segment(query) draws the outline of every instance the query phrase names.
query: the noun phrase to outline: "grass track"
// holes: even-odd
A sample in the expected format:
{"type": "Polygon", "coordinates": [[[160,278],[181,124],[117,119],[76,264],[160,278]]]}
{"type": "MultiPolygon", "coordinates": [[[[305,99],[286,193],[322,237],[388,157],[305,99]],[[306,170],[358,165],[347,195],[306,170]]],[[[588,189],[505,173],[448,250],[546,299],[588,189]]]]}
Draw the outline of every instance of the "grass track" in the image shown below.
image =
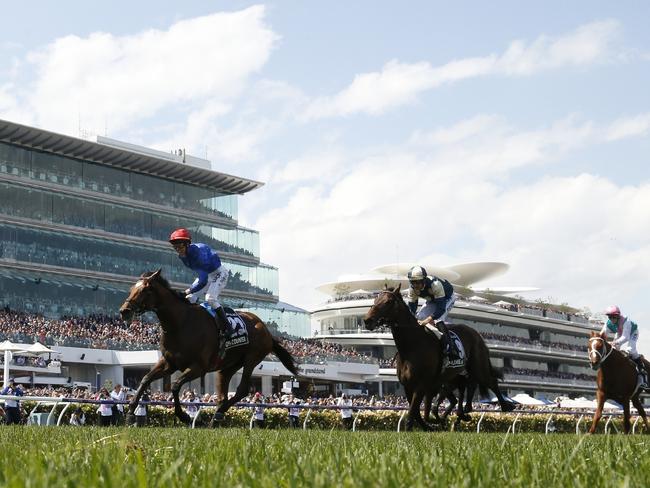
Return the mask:
{"type": "Polygon", "coordinates": [[[219,431],[175,429],[16,427],[1,426],[0,431],[0,486],[23,487],[166,486],[195,488],[205,486],[300,487],[334,487],[385,486],[391,487],[434,486],[527,486],[557,487],[562,486],[594,487],[603,486],[650,486],[650,443],[645,436],[594,436],[519,434],[507,436],[502,434],[347,432],[224,429],[219,431]]]}

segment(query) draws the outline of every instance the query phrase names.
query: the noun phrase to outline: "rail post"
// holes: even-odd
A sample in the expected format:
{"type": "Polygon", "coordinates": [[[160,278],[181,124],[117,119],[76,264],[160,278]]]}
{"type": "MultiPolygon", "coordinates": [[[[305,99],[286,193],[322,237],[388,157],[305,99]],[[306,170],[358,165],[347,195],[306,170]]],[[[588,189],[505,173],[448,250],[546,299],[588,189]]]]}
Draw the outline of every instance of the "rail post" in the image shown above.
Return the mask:
{"type": "Polygon", "coordinates": [[[404,410],[402,413],[398,422],[397,428],[397,432],[400,432],[401,430],[401,425],[404,418],[407,413],[407,410],[404,410]]]}
{"type": "Polygon", "coordinates": [[[255,417],[255,409],[253,409],[251,417],[249,424],[249,430],[252,430],[253,428],[255,417]]]}
{"type": "Polygon", "coordinates": [[[545,425],[545,434],[548,434],[550,430],[551,424],[553,418],[553,414],[551,414],[548,419],[545,425]]]}
{"type": "Polygon", "coordinates": [[[354,419],[352,427],[352,432],[355,432],[356,430],[356,428],[357,420],[361,412],[361,410],[357,410],[357,412],[354,418],[354,419]]]}
{"type": "MultiPolygon", "coordinates": [[[[56,425],[59,426],[61,425],[61,422],[66,411],[72,404],[73,403],[66,403],[64,407],[58,417],[56,425]]],[[[48,416],[48,420],[49,422],[49,418],[48,416]]]]}
{"type": "Polygon", "coordinates": [[[313,410],[309,409],[307,410],[307,414],[303,423],[303,430],[307,430],[307,426],[311,413],[311,411],[313,410]]]}
{"type": "Polygon", "coordinates": [[[479,433],[480,433],[480,427],[484,417],[486,414],[485,410],[481,415],[477,424],[477,428],[476,432],[479,433]]]}
{"type": "MultiPolygon", "coordinates": [[[[605,427],[605,434],[608,434],[609,432],[609,426],[613,419],[613,415],[609,415],[605,427]]],[[[615,424],[613,422],[612,424],[613,428],[618,432],[618,430],[615,424]]]]}
{"type": "Polygon", "coordinates": [[[54,399],[53,403],[54,403],[49,413],[47,420],[47,425],[51,425],[50,424],[54,416],[55,411],[58,404],[61,400],[59,399],[54,399]]]}
{"type": "Polygon", "coordinates": [[[38,408],[43,402],[41,401],[37,401],[36,405],[34,407],[27,415],[28,423],[31,416],[31,414],[35,413],[38,408]]]}
{"type": "Polygon", "coordinates": [[[576,426],[576,434],[580,434],[580,424],[584,416],[585,415],[580,415],[580,416],[577,421],[576,426]]]}
{"type": "Polygon", "coordinates": [[[517,414],[511,426],[512,428],[512,432],[514,435],[516,427],[516,423],[518,422],[521,415],[521,413],[517,413],[517,414]]]}
{"type": "Polygon", "coordinates": [[[197,411],[197,412],[192,421],[191,428],[194,429],[195,429],[195,425],[198,418],[200,414],[204,407],[200,405],[197,411]]]}
{"type": "Polygon", "coordinates": [[[637,416],[634,423],[633,424],[632,430],[632,434],[635,434],[636,428],[637,425],[640,419],[640,416],[637,416]]]}

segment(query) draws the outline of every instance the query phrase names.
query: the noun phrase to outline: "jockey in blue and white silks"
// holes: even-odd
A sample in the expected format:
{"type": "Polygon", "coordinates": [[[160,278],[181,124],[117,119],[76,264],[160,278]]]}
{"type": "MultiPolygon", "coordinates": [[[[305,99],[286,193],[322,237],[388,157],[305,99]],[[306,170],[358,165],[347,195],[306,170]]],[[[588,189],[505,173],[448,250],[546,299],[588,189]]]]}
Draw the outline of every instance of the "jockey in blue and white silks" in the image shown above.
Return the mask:
{"type": "Polygon", "coordinates": [[[205,295],[205,303],[211,307],[217,317],[217,324],[220,328],[220,356],[223,356],[225,344],[224,340],[228,322],[225,312],[218,300],[219,295],[228,282],[229,272],[227,268],[222,265],[219,255],[207,245],[202,243],[192,243],[189,230],[181,228],[174,231],[170,236],[169,240],[185,266],[197,273],[197,277],[189,288],[185,290],[186,299],[192,303],[196,303],[199,299],[201,294],[205,295]]]}
{"type": "Polygon", "coordinates": [[[619,306],[614,305],[607,308],[605,312],[608,318],[601,330],[601,334],[606,336],[608,332],[614,333],[614,339],[611,343],[613,347],[627,354],[635,363],[639,372],[639,378],[640,386],[645,387],[647,383],[646,373],[643,363],[643,358],[638,354],[636,345],[639,337],[638,325],[628,317],[622,316],[619,306]]]}
{"type": "Polygon", "coordinates": [[[416,315],[419,323],[441,340],[444,353],[448,355],[453,350],[445,322],[450,311],[455,301],[454,287],[446,280],[435,277],[428,277],[425,269],[420,266],[414,266],[408,274],[410,286],[407,292],[407,303],[412,313],[416,314],[419,298],[425,299],[425,304],[416,315]]]}

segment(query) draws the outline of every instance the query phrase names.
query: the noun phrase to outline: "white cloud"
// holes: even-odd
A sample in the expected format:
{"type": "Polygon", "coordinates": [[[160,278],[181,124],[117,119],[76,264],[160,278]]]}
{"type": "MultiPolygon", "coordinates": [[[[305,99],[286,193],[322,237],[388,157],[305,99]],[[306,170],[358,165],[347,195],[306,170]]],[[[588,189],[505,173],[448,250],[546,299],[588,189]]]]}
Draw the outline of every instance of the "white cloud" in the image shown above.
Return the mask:
{"type": "Polygon", "coordinates": [[[587,174],[558,177],[542,176],[520,185],[509,178],[514,169],[534,165],[543,167],[568,156],[575,148],[604,142],[607,131],[571,116],[536,130],[517,130],[497,116],[478,116],[446,128],[412,137],[406,144],[363,157],[341,154],[348,169],[332,184],[310,184],[297,189],[287,203],[275,204],[270,191],[267,210],[262,210],[253,226],[261,231],[263,259],[280,267],[281,294],[285,300],[310,308],[326,298],[313,289],[321,283],[333,280],[342,273],[363,273],[379,264],[397,261],[416,261],[435,255],[442,265],[471,260],[502,260],[511,264],[511,271],[495,284],[539,286],[540,295],[599,311],[612,301],[627,307],[637,320],[650,319],[631,298],[641,289],[648,291],[646,281],[650,268],[650,181],[622,187],[604,178],[587,174]],[[506,182],[494,175],[494,166],[506,182]]]}
{"type": "Polygon", "coordinates": [[[607,131],[607,139],[611,141],[615,141],[631,137],[640,136],[644,136],[650,132],[650,113],[644,113],[632,117],[620,118],[610,125],[607,131]]]}
{"type": "Polygon", "coordinates": [[[302,117],[307,120],[335,116],[344,116],[358,113],[379,114],[396,107],[412,102],[419,94],[446,84],[487,75],[524,76],[546,70],[557,69],[567,66],[579,66],[612,59],[614,43],[619,30],[619,23],[613,19],[584,25],[565,35],[557,37],[541,36],[529,44],[519,40],[512,42],[503,54],[455,60],[436,68],[427,62],[411,63],[402,63],[397,60],[390,61],[378,72],[372,72],[357,75],[350,85],[336,95],[317,98],[310,103],[302,117]]]}
{"type": "Polygon", "coordinates": [[[278,37],[264,22],[265,9],[261,6],[254,6],[238,12],[214,14],[177,22],[167,30],[148,30],[134,35],[119,37],[106,33],[94,33],[85,38],[66,36],[29,55],[29,60],[36,69],[37,77],[32,90],[25,98],[40,125],[70,132],[75,132],[79,112],[85,127],[95,131],[103,127],[106,120],[114,132],[169,108],[192,111],[203,102],[227,103],[239,94],[249,78],[265,64],[278,37]]]}

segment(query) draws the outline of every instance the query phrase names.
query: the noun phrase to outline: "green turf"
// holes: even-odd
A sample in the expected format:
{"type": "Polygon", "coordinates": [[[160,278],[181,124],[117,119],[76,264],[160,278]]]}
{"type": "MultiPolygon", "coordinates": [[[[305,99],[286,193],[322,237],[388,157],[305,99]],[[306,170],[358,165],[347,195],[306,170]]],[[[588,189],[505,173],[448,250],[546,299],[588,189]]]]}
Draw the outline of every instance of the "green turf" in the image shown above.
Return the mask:
{"type": "Polygon", "coordinates": [[[410,433],[265,430],[250,431],[237,429],[209,430],[168,429],[37,427],[2,427],[0,431],[0,486],[30,487],[147,486],[174,486],[191,487],[216,486],[301,487],[306,486],[331,487],[387,486],[394,487],[431,486],[473,487],[532,486],[554,487],[575,486],[650,486],[649,438],[642,436],[603,435],[592,436],[524,434],[410,433]]]}

